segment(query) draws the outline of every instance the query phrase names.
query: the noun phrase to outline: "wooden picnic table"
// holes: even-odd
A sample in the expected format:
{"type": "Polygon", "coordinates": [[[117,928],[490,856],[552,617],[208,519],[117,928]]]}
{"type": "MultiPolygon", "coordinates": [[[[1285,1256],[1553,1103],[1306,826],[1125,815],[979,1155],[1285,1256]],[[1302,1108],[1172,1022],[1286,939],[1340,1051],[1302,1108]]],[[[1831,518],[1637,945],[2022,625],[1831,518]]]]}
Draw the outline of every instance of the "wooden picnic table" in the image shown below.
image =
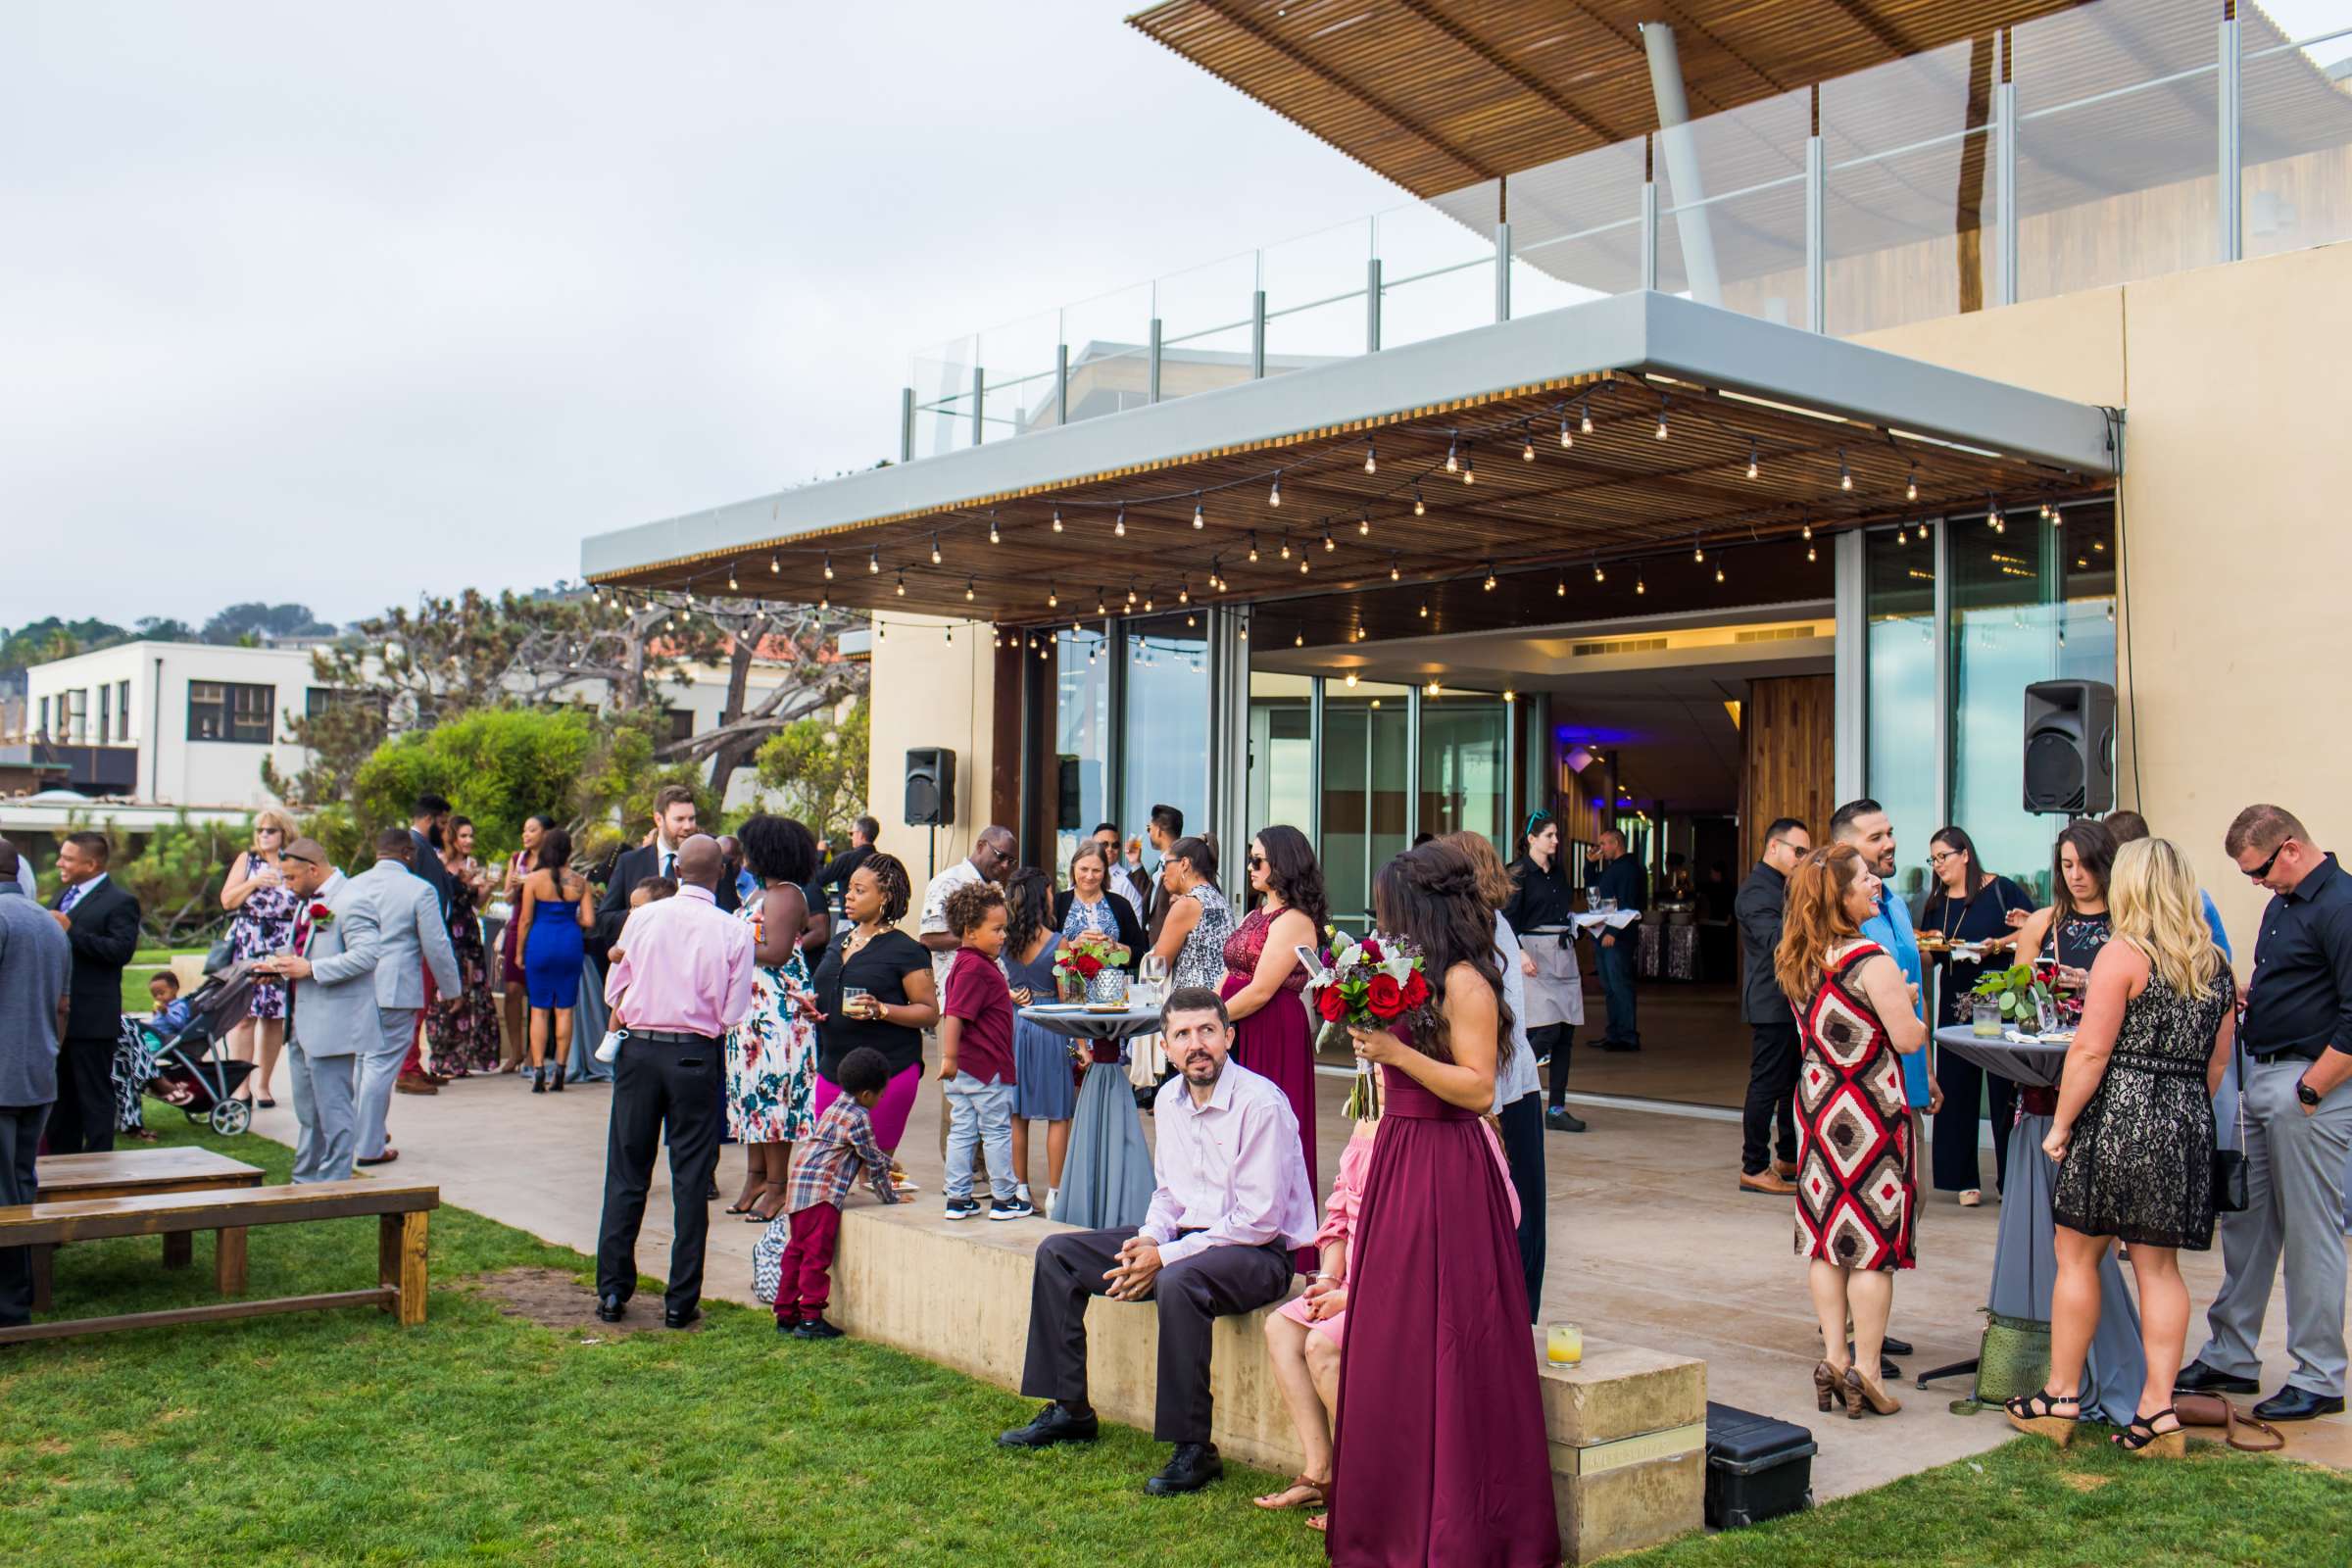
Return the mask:
{"type": "MultiPolygon", "coordinates": [[[[36,1202],[142,1197],[161,1194],[260,1187],[266,1175],[262,1169],[201,1147],[173,1147],[43,1156],[36,1161],[36,1202]]],[[[216,1281],[224,1296],[242,1292],[245,1275],[245,1233],[242,1227],[224,1227],[216,1232],[216,1281]]],[[[51,1305],[54,1244],[31,1249],[35,1311],[45,1311],[51,1305]]],[[[167,1268],[188,1267],[192,1258],[192,1231],[176,1231],[164,1234],[164,1263],[167,1268]]]]}

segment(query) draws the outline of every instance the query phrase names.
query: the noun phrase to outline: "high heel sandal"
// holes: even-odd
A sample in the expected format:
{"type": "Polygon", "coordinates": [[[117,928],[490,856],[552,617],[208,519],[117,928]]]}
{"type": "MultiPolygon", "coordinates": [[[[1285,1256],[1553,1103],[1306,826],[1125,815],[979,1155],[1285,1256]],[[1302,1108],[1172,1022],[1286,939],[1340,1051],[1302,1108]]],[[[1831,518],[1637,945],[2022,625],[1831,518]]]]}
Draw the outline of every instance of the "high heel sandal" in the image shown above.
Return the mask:
{"type": "Polygon", "coordinates": [[[546,1092],[546,1073],[544,1067],[531,1069],[531,1093],[538,1094],[546,1092]]]}
{"type": "Polygon", "coordinates": [[[2153,1422],[2167,1415],[2179,1416],[2176,1407],[2169,1406],[2152,1414],[2135,1416],[2125,1428],[2111,1436],[2109,1442],[2126,1453],[2140,1458],[2183,1458],[2186,1450],[2185,1431],[2179,1426],[2161,1433],[2154,1429],[2153,1422]]]}
{"type": "Polygon", "coordinates": [[[1818,1408],[1822,1413],[1836,1409],[1841,1396],[1842,1375],[1825,1361],[1818,1362],[1812,1374],[1818,1408]]]}
{"type": "Polygon", "coordinates": [[[559,1062],[555,1065],[551,1087],[552,1092],[563,1092],[565,1086],[566,1076],[566,1063],[559,1062]]]}
{"type": "Polygon", "coordinates": [[[2033,1395],[2013,1397],[2004,1402],[2004,1408],[2011,1423],[2017,1430],[2048,1439],[2061,1448],[2068,1446],[2079,1425],[2081,1402],[2079,1397],[2057,1396],[2046,1388],[2033,1395]],[[2070,1416],[2058,1415],[2055,1407],[2061,1403],[2075,1405],[2077,1414],[2070,1416]]]}
{"type": "Polygon", "coordinates": [[[1867,1412],[1882,1415],[1891,1415],[1901,1410],[1900,1402],[1891,1396],[1874,1389],[1862,1376],[1858,1368],[1849,1366],[1845,1374],[1843,1386],[1847,1419],[1858,1420],[1867,1412]]]}

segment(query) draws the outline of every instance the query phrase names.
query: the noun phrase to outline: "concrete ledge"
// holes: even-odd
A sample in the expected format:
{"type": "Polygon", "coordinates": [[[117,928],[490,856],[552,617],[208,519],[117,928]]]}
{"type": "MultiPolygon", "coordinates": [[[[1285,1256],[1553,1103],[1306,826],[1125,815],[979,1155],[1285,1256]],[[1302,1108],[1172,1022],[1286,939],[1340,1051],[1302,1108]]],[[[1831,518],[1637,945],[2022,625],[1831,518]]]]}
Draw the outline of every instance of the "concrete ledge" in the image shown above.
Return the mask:
{"type": "MultiPolygon", "coordinates": [[[[1588,1337],[1582,1364],[1558,1367],[1544,1360],[1540,1332],[1530,1340],[1540,1376],[1565,1558],[1571,1564],[1644,1546],[1699,1527],[1703,1515],[1705,1370],[1701,1361],[1588,1337]]],[[[1025,1355],[1034,1249],[1061,1227],[1046,1222],[947,1221],[935,1200],[886,1206],[854,1200],[844,1211],[830,1315],[849,1332],[1017,1391],[1025,1355]]],[[[1220,1449],[1234,1458],[1287,1475],[1299,1467],[1295,1436],[1263,1349],[1261,1312],[1217,1321],[1212,1353],[1213,1433],[1220,1449]]],[[[1153,1423],[1156,1321],[1151,1310],[1102,1300],[1088,1310],[1090,1397],[1104,1417],[1149,1431],[1153,1423]]]]}

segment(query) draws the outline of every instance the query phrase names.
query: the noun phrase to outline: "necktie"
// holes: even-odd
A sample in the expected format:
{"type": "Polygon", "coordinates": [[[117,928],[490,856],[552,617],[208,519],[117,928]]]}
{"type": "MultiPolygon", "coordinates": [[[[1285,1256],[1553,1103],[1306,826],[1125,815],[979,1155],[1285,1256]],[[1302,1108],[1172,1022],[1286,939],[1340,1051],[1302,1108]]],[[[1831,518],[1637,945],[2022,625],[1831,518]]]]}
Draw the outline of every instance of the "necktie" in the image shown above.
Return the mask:
{"type": "Polygon", "coordinates": [[[83,895],[87,883],[78,883],[66,890],[59,906],[61,912],[71,912],[83,895]]]}
{"type": "Polygon", "coordinates": [[[674,877],[675,852],[664,852],[662,860],[662,875],[665,878],[674,877]]]}

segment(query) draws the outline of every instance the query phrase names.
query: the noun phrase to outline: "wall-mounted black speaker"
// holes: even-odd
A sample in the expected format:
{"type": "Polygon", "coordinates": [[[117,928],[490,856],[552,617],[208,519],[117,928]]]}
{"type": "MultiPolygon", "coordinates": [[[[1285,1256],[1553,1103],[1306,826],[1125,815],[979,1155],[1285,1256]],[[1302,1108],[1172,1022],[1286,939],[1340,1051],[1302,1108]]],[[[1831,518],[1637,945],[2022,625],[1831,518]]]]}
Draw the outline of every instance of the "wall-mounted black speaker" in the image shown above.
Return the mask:
{"type": "Polygon", "coordinates": [[[956,753],[944,748],[909,749],[906,754],[905,819],[909,826],[952,826],[956,789],[956,753]]]}
{"type": "Polygon", "coordinates": [[[2024,806],[2029,812],[2081,815],[2104,813],[2115,807],[2116,693],[2111,685],[2085,680],[2056,680],[2031,684],[2025,691],[2024,806]]]}

